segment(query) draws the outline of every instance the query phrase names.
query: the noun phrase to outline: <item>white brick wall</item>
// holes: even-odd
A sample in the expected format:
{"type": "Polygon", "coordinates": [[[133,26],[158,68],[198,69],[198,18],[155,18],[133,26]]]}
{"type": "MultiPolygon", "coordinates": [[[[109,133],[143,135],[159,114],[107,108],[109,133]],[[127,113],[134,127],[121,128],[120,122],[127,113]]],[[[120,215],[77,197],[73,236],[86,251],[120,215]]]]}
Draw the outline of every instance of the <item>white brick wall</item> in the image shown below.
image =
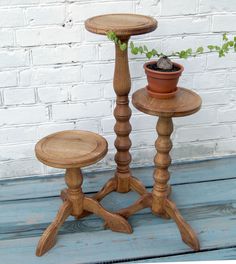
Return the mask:
{"type": "MultiPolygon", "coordinates": [[[[34,156],[34,146],[38,139],[50,133],[66,129],[84,129],[97,132],[105,136],[109,143],[109,154],[96,168],[105,169],[114,167],[113,156],[115,152],[113,142],[115,137],[113,132],[114,120],[113,115],[115,96],[112,86],[112,80],[114,68],[114,47],[105,37],[87,32],[84,28],[84,20],[92,16],[104,13],[114,13],[125,12],[151,15],[158,19],[159,27],[156,31],[146,35],[133,37],[135,41],[169,52],[190,47],[195,48],[200,45],[220,44],[222,32],[226,31],[236,36],[236,0],[230,0],[127,0],[0,0],[0,178],[8,178],[50,174],[60,172],[59,170],[48,168],[38,162],[34,156]]],[[[220,59],[213,53],[184,61],[177,60],[185,65],[185,71],[180,81],[181,85],[197,91],[203,97],[203,106],[200,112],[192,116],[175,119],[175,130],[173,136],[174,147],[172,152],[174,160],[191,160],[236,154],[236,54],[229,54],[226,58],[220,59]]],[[[156,118],[141,113],[131,106],[133,113],[131,121],[133,129],[131,136],[133,144],[132,148],[133,166],[151,165],[155,151],[154,147],[156,118]]],[[[146,82],[142,66],[144,59],[130,55],[130,64],[132,80],[132,92],[144,86],[146,82]]]]}

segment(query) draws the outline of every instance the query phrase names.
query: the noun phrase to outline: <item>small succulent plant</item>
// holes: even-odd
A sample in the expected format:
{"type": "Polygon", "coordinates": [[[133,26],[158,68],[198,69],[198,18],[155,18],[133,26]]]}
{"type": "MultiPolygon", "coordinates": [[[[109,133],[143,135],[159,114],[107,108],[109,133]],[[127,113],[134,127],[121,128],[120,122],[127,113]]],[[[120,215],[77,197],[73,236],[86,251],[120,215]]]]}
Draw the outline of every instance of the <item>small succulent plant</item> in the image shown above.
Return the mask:
{"type": "MultiPolygon", "coordinates": [[[[165,54],[162,52],[158,52],[155,48],[150,49],[145,45],[141,45],[137,46],[132,42],[130,42],[130,49],[132,54],[136,55],[143,54],[149,59],[155,57],[159,58],[157,62],[157,68],[165,70],[169,70],[173,69],[173,62],[169,58],[177,58],[186,59],[190,57],[195,57],[201,54],[214,52],[218,53],[219,57],[224,57],[230,50],[234,50],[236,53],[236,35],[230,40],[228,36],[225,32],[222,36],[222,46],[214,45],[209,45],[205,48],[201,46],[194,50],[191,48],[184,50],[174,52],[170,54],[165,54]]],[[[108,39],[112,41],[119,46],[122,51],[125,51],[128,47],[128,45],[120,40],[113,31],[109,31],[107,34],[108,39]]]]}

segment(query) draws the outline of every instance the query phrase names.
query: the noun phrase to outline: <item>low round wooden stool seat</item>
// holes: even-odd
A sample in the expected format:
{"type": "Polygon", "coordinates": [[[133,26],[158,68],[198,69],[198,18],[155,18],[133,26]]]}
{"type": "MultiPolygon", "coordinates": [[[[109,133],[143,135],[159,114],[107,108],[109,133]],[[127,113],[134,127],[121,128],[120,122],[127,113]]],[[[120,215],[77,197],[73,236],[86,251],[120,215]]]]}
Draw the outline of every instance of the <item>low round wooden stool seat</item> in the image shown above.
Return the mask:
{"type": "Polygon", "coordinates": [[[43,163],[51,167],[62,168],[66,169],[65,180],[68,188],[61,191],[61,196],[63,203],[55,219],[44,232],[37,246],[36,255],[41,256],[49,250],[55,245],[58,231],[61,226],[70,215],[74,216],[77,219],[81,218],[91,213],[93,213],[101,217],[105,220],[105,226],[116,232],[131,233],[132,229],[128,222],[122,216],[110,212],[104,209],[98,201],[85,195],[82,190],[83,176],[80,168],[93,164],[102,159],[106,155],[108,147],[107,141],[101,136],[95,133],[87,131],[69,130],[52,134],[42,139],[36,144],[35,151],[37,158],[43,163]]]}
{"type": "Polygon", "coordinates": [[[72,130],[68,130],[52,134],[40,140],[37,144],[35,148],[37,158],[43,163],[49,166],[59,168],[69,168],[84,167],[93,164],[102,159],[106,155],[107,151],[107,143],[105,139],[101,136],[95,133],[87,131],[72,130]]]}

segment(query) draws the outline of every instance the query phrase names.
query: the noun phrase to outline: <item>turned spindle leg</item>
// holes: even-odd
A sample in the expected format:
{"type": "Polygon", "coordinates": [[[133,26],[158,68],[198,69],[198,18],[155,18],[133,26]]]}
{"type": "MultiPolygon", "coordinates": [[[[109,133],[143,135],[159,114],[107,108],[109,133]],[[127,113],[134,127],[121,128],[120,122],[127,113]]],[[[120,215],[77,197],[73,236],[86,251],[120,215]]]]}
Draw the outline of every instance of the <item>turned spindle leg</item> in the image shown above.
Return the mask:
{"type": "Polygon", "coordinates": [[[182,240],[188,245],[196,251],[198,251],[200,248],[199,242],[196,235],[194,231],[189,224],[187,224],[176,207],[176,206],[168,197],[170,191],[170,187],[168,185],[168,181],[170,177],[169,173],[168,168],[171,163],[171,158],[169,154],[172,147],[172,143],[170,137],[173,131],[173,126],[172,119],[167,117],[159,117],[157,125],[158,138],[155,145],[157,150],[157,154],[154,159],[155,164],[156,168],[154,172],[154,178],[155,182],[152,194],[153,201],[152,202],[152,209],[153,213],[159,215],[164,218],[172,218],[176,223],[178,227],[181,234],[182,240]]]}
{"type": "MultiPolygon", "coordinates": [[[[117,192],[128,192],[130,189],[130,182],[131,174],[130,170],[129,165],[131,161],[131,156],[129,152],[131,145],[131,141],[129,137],[132,128],[129,121],[131,116],[131,110],[129,106],[129,101],[128,97],[130,90],[131,86],[131,82],[128,62],[128,58],[127,49],[123,52],[118,45],[116,45],[115,68],[113,86],[114,84],[114,89],[117,96],[116,99],[116,105],[114,110],[114,114],[116,121],[114,128],[116,135],[115,146],[117,150],[115,157],[115,162],[117,163],[117,167],[115,175],[117,182],[117,192]]],[[[122,41],[128,44],[128,39],[122,39],[122,41]]]]}
{"type": "Polygon", "coordinates": [[[155,146],[157,150],[157,153],[154,159],[154,164],[155,162],[156,167],[154,171],[154,181],[155,181],[152,194],[153,196],[153,200],[152,209],[153,213],[165,218],[169,218],[168,214],[166,214],[165,207],[165,201],[168,196],[168,181],[170,177],[169,173],[168,168],[171,163],[171,158],[169,154],[172,147],[172,143],[170,137],[173,131],[173,127],[172,118],[160,117],[157,123],[157,127],[156,127],[158,135],[158,139],[156,141],[155,146]]]}

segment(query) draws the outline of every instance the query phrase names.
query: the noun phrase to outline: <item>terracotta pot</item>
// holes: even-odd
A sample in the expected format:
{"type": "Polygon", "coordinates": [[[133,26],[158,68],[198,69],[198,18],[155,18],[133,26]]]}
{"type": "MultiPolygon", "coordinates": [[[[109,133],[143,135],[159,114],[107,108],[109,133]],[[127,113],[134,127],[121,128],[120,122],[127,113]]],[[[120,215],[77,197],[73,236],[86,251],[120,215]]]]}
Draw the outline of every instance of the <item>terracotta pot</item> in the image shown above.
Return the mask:
{"type": "Polygon", "coordinates": [[[174,72],[164,72],[152,70],[147,67],[147,65],[154,64],[156,63],[156,61],[152,61],[144,64],[145,74],[146,72],[148,84],[146,87],[147,91],[148,92],[150,96],[158,98],[168,98],[174,96],[178,91],[177,85],[178,83],[179,78],[183,72],[184,68],[182,65],[175,63],[173,64],[179,68],[179,70],[174,72]]]}

